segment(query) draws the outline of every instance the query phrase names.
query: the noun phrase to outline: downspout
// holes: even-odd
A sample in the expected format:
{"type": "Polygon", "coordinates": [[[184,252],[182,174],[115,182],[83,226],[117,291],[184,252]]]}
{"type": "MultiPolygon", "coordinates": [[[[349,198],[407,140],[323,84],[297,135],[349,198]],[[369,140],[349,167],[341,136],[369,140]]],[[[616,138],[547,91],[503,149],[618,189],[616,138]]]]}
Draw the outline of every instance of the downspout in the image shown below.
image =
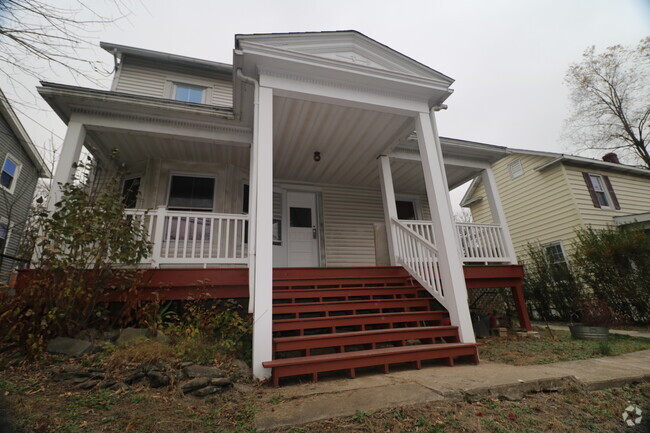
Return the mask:
{"type": "Polygon", "coordinates": [[[253,132],[253,138],[250,151],[250,167],[249,190],[249,236],[248,241],[249,249],[248,253],[249,263],[249,300],[248,311],[251,315],[254,311],[255,291],[256,287],[255,280],[256,252],[256,241],[255,237],[256,229],[256,215],[257,193],[257,179],[258,163],[257,159],[258,147],[258,120],[259,98],[259,82],[256,80],[243,74],[241,68],[238,68],[236,72],[238,78],[244,82],[254,86],[253,132]]]}

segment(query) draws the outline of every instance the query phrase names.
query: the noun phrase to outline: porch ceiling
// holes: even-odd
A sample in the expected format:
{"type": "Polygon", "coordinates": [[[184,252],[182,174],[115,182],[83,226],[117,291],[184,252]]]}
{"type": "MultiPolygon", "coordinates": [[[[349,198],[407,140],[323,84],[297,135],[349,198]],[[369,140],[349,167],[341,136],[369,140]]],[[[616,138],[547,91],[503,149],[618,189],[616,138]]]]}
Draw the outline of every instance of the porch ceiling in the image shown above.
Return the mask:
{"type": "Polygon", "coordinates": [[[247,147],[229,145],[206,141],[186,140],[164,136],[159,136],[129,133],[112,130],[90,130],[88,134],[89,141],[93,146],[97,147],[104,156],[109,156],[115,149],[117,162],[129,165],[144,161],[150,158],[160,158],[164,160],[173,160],[180,161],[231,164],[241,167],[247,167],[249,163],[249,151],[247,147]]]}
{"type": "Polygon", "coordinates": [[[378,166],[376,158],[384,152],[386,148],[397,140],[408,136],[412,130],[412,119],[405,116],[283,97],[275,97],[274,102],[274,177],[287,180],[308,182],[368,186],[378,186],[378,166]],[[320,152],[322,159],[318,162],[314,161],[314,152],[320,152]]]}

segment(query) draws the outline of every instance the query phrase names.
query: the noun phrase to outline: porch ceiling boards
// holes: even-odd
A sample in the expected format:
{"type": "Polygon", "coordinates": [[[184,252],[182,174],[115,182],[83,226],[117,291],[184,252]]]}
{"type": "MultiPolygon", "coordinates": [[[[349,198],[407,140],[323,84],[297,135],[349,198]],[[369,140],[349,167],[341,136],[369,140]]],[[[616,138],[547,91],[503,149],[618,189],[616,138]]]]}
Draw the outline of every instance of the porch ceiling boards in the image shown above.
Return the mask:
{"type": "Polygon", "coordinates": [[[275,97],[274,102],[274,177],[282,179],[307,182],[367,186],[378,186],[378,167],[376,159],[385,149],[397,139],[405,137],[411,132],[411,121],[408,117],[323,103],[280,97],[275,97]],[[321,152],[321,160],[317,163],[313,158],[315,151],[321,152]]]}

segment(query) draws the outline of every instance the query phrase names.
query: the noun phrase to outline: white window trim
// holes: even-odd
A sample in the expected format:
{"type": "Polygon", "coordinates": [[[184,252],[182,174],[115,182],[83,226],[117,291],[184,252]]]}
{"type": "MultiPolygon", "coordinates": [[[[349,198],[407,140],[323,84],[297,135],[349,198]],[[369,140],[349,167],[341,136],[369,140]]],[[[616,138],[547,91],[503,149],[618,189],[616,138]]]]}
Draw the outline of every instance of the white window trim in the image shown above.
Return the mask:
{"type": "Polygon", "coordinates": [[[16,171],[10,188],[7,188],[0,184],[0,188],[1,188],[11,194],[13,194],[15,190],[18,179],[21,173],[22,167],[23,166],[22,162],[18,159],[12,154],[8,152],[6,155],[2,165],[0,168],[0,173],[1,173],[5,163],[7,159],[11,159],[16,165],[16,171]]]}
{"type": "MultiPolygon", "coordinates": [[[[194,177],[210,178],[214,179],[213,207],[210,212],[216,213],[216,211],[218,192],[218,179],[215,174],[207,173],[185,172],[178,172],[174,171],[169,173],[167,186],[166,197],[166,208],[169,209],[169,197],[171,190],[171,182],[173,176],[194,177]]],[[[184,212],[203,212],[205,211],[189,210],[184,212]]]]}
{"type": "Polygon", "coordinates": [[[522,159],[517,159],[508,163],[508,169],[510,177],[513,180],[523,176],[525,174],[521,160],[522,159]],[[513,173],[513,168],[517,163],[521,171],[517,174],[513,173]]]}
{"type": "Polygon", "coordinates": [[[211,104],[213,88],[213,83],[209,82],[210,81],[197,80],[190,78],[171,76],[167,78],[165,85],[165,96],[170,99],[175,100],[175,94],[176,86],[181,85],[204,88],[203,99],[202,104],[211,104]]]}
{"type": "MultiPolygon", "coordinates": [[[[612,198],[607,187],[607,185],[604,179],[604,175],[598,173],[594,173],[588,172],[589,180],[591,183],[591,177],[593,176],[599,178],[601,184],[603,188],[603,192],[607,201],[608,205],[603,205],[599,203],[601,209],[614,209],[613,202],[612,198]]],[[[593,183],[591,184],[592,188],[593,188],[593,183]]],[[[595,188],[594,191],[596,193],[595,188]]]]}
{"type": "Polygon", "coordinates": [[[423,220],[423,215],[420,197],[416,195],[406,194],[395,194],[395,200],[398,201],[412,202],[413,203],[416,219],[417,220],[423,220]]]}

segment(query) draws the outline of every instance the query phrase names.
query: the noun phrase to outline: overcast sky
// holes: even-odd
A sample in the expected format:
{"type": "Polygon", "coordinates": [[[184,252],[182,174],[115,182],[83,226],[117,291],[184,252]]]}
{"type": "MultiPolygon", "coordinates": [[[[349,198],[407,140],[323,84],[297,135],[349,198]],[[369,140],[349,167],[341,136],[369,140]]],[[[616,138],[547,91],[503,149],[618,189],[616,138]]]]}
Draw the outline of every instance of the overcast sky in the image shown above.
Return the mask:
{"type": "MultiPolygon", "coordinates": [[[[563,152],[571,148],[560,139],[563,121],[567,115],[568,93],[562,79],[570,63],[578,61],[585,48],[594,44],[598,50],[614,44],[636,45],[640,39],[650,34],[650,0],[591,0],[425,1],[337,1],[275,1],[124,0],[131,10],[128,16],[114,24],[95,29],[97,44],[100,40],[222,62],[231,63],[235,33],[252,33],[336,30],[354,29],[455,79],[454,93],[447,101],[449,109],[438,116],[440,135],[513,147],[563,152]]],[[[65,125],[41,102],[43,111],[24,109],[25,114],[43,126],[23,116],[24,123],[33,139],[41,146],[53,134],[55,143],[65,134],[65,125]]],[[[68,76],[45,70],[42,79],[49,81],[77,84],[68,76]]],[[[93,1],[105,16],[118,16],[111,1],[93,1]]],[[[112,66],[112,57],[101,49],[86,54],[104,60],[107,70],[112,66]]],[[[28,88],[38,85],[34,78],[20,78],[28,88]]],[[[98,79],[108,88],[111,81],[98,75],[98,79]]],[[[49,1],[54,4],[64,3],[68,0],[49,1]]]]}

